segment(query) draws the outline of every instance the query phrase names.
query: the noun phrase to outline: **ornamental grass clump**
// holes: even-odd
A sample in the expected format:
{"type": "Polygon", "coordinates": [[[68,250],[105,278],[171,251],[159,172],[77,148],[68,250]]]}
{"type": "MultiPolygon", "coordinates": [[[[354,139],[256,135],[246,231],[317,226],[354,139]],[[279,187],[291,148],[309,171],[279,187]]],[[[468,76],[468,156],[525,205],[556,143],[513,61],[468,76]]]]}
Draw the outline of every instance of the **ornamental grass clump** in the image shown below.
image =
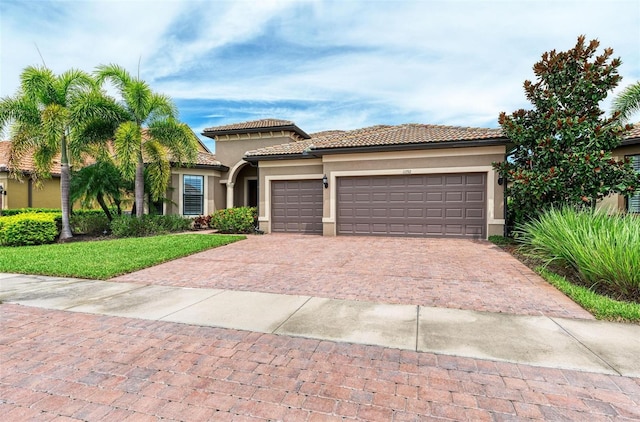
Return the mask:
{"type": "Polygon", "coordinates": [[[640,218],[631,214],[619,214],[609,215],[603,211],[581,211],[570,208],[552,209],[544,213],[540,217],[520,226],[517,234],[526,254],[541,259],[547,264],[556,264],[571,268],[586,286],[615,298],[640,303],[640,218]]]}

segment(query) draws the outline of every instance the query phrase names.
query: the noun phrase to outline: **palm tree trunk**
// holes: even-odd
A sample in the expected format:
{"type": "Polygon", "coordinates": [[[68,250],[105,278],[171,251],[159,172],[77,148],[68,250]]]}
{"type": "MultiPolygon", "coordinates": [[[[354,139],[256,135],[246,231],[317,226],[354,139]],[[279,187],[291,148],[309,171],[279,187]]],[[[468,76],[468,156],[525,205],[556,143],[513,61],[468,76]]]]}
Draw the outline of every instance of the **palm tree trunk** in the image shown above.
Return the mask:
{"type": "Polygon", "coordinates": [[[144,209],[144,162],[141,153],[138,158],[138,162],[136,170],[135,181],[135,195],[136,217],[142,217],[144,209]]]}
{"type": "Polygon", "coordinates": [[[70,169],[67,151],[67,145],[66,136],[63,134],[61,142],[61,176],[60,183],[61,197],[62,225],[59,240],[63,241],[73,237],[70,226],[70,169]]]}
{"type": "Polygon", "coordinates": [[[112,216],[108,206],[104,200],[104,196],[100,193],[96,194],[96,199],[99,205],[100,205],[108,220],[108,221],[112,221],[113,220],[113,216],[112,216]]]}

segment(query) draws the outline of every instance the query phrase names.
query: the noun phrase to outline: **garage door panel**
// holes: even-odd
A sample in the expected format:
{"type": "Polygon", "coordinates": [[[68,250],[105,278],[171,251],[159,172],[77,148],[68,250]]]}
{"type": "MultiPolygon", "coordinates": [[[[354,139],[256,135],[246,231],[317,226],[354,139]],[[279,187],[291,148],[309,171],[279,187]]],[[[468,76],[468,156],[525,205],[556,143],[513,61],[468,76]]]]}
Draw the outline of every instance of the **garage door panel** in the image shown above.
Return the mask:
{"type": "Polygon", "coordinates": [[[443,186],[444,184],[444,180],[443,176],[426,176],[425,178],[426,182],[425,184],[429,186],[443,186]]]}
{"type": "Polygon", "coordinates": [[[289,181],[272,181],[271,212],[271,231],[276,232],[314,233],[322,234],[323,189],[321,180],[291,180],[289,181]]]}
{"type": "Polygon", "coordinates": [[[443,201],[444,195],[442,192],[427,192],[426,195],[426,201],[429,202],[434,202],[438,203],[443,201]]]}
{"type": "Polygon", "coordinates": [[[469,186],[473,185],[478,186],[484,186],[485,184],[485,179],[483,174],[474,174],[472,175],[467,175],[466,178],[466,185],[469,186]]]}
{"type": "Polygon", "coordinates": [[[486,228],[486,175],[481,173],[473,174],[418,175],[386,176],[337,178],[338,195],[337,220],[338,234],[373,235],[484,237],[486,228]],[[353,198],[362,198],[366,195],[370,200],[354,202],[353,198]],[[357,206],[358,214],[351,211],[357,206]],[[365,213],[365,208],[371,212],[365,213]]]}
{"type": "Polygon", "coordinates": [[[465,218],[468,219],[484,219],[484,209],[466,209],[465,212],[465,218]]]}
{"type": "Polygon", "coordinates": [[[485,198],[484,192],[466,192],[466,202],[480,202],[484,203],[484,196],[485,198]]]}
{"type": "Polygon", "coordinates": [[[410,202],[424,202],[425,198],[425,194],[422,192],[409,192],[407,195],[407,201],[410,202]]]}

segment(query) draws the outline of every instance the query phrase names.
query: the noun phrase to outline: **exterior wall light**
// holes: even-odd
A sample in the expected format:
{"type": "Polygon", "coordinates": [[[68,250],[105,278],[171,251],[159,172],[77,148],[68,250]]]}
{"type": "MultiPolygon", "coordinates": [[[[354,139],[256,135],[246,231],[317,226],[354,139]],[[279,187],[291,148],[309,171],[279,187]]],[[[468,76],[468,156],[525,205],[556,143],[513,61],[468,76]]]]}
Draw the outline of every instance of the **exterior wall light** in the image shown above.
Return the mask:
{"type": "Polygon", "coordinates": [[[328,179],[326,174],[325,174],[322,179],[322,182],[325,189],[328,188],[328,179]]]}
{"type": "Polygon", "coordinates": [[[498,179],[498,183],[499,185],[503,185],[504,181],[504,179],[501,175],[498,179]]]}

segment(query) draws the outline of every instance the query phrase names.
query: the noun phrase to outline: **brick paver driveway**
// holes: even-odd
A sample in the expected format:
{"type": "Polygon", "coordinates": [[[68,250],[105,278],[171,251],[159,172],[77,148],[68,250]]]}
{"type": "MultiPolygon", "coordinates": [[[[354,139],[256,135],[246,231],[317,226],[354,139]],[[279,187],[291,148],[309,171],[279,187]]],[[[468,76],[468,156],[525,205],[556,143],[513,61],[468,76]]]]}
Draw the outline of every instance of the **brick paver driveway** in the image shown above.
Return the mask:
{"type": "Polygon", "coordinates": [[[511,420],[627,421],[640,419],[640,379],[439,355],[216,328],[33,308],[3,303],[0,308],[2,327],[0,339],[0,413],[3,421],[39,420],[134,421],[181,420],[185,421],[238,420],[340,421],[344,420],[387,421],[459,420],[480,421],[511,420]]]}
{"type": "Polygon", "coordinates": [[[592,316],[507,253],[488,242],[450,239],[390,238],[380,237],[330,237],[295,235],[250,236],[247,240],[207,251],[114,279],[114,280],[191,287],[202,287],[314,296],[339,299],[432,306],[517,314],[588,318],[592,316]]]}
{"type": "MultiPolygon", "coordinates": [[[[39,420],[131,421],[280,420],[303,421],[359,420],[384,421],[461,420],[479,421],[518,420],[640,421],[640,379],[433,354],[182,324],[42,309],[5,303],[0,305],[0,414],[5,421],[39,420]]],[[[420,304],[519,313],[588,317],[569,301],[509,256],[485,242],[418,239],[329,238],[294,236],[261,236],[118,278],[124,280],[195,287],[214,287],[400,303],[420,304]]]]}

